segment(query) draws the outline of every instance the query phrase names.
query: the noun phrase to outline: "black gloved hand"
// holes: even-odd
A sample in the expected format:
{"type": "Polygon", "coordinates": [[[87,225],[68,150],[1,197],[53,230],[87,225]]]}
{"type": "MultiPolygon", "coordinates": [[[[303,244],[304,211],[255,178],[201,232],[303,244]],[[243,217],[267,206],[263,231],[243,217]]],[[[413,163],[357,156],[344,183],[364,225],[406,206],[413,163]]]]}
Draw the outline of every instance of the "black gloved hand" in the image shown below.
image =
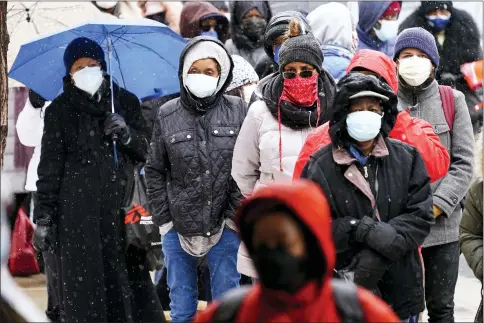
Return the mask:
{"type": "Polygon", "coordinates": [[[30,88],[29,93],[29,100],[32,106],[33,107],[37,109],[42,108],[47,100],[32,90],[30,88]]]}
{"type": "Polygon", "coordinates": [[[359,285],[373,291],[378,291],[378,283],[382,280],[383,276],[390,266],[391,265],[391,261],[370,248],[365,248],[358,254],[358,262],[354,270],[354,282],[359,285]]]}
{"type": "Polygon", "coordinates": [[[121,143],[126,144],[131,140],[131,134],[129,128],[126,123],[123,117],[116,113],[111,113],[107,115],[104,125],[104,131],[105,135],[109,136],[115,134],[119,137],[121,143]]]}
{"type": "Polygon", "coordinates": [[[358,224],[354,237],[356,241],[362,243],[366,241],[366,238],[369,232],[374,228],[376,224],[374,220],[368,216],[364,216],[364,217],[358,224]]]}
{"type": "Polygon", "coordinates": [[[33,245],[36,250],[41,251],[47,251],[55,254],[55,249],[56,245],[55,241],[55,233],[53,227],[49,226],[42,226],[38,225],[34,231],[33,240],[33,245]]]}

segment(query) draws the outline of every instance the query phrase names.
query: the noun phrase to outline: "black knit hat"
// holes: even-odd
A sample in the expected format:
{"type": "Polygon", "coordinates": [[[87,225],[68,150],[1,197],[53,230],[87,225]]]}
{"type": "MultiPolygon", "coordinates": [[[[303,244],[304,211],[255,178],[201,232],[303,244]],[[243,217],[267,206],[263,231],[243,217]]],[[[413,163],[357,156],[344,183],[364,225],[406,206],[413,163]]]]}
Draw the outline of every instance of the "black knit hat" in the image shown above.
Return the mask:
{"type": "Polygon", "coordinates": [[[425,14],[438,9],[441,10],[447,10],[451,11],[453,5],[452,1],[421,1],[421,5],[420,10],[425,14]]]}
{"type": "Polygon", "coordinates": [[[290,38],[283,43],[279,52],[279,67],[281,74],[285,65],[292,62],[303,62],[312,65],[320,74],[324,57],[322,51],[318,42],[311,33],[290,38]]]}
{"type": "Polygon", "coordinates": [[[63,59],[66,70],[66,74],[69,74],[71,68],[75,61],[81,58],[91,58],[97,60],[101,63],[101,67],[103,71],[106,71],[106,63],[104,57],[104,52],[101,46],[95,42],[87,38],[81,37],[73,40],[67,47],[64,53],[63,59]]]}

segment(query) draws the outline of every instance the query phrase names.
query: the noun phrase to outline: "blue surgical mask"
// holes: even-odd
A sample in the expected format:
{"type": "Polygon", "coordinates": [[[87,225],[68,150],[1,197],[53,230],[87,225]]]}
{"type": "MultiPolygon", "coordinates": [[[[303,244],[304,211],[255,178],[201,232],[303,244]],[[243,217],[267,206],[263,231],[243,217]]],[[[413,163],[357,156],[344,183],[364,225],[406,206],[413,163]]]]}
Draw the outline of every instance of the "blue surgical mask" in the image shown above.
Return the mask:
{"type": "Polygon", "coordinates": [[[211,30],[206,32],[204,31],[203,31],[199,34],[202,36],[206,36],[211,37],[217,39],[218,39],[218,35],[217,31],[213,30],[211,30]]]}
{"type": "Polygon", "coordinates": [[[382,120],[383,115],[378,114],[370,111],[359,111],[357,112],[353,112],[348,114],[346,121],[348,135],[355,140],[359,142],[363,142],[371,140],[375,138],[380,132],[382,120]]]}
{"type": "Polygon", "coordinates": [[[274,60],[278,65],[279,63],[279,53],[281,46],[282,45],[279,45],[275,47],[274,50],[274,60]]]}
{"type": "Polygon", "coordinates": [[[434,15],[430,16],[427,16],[427,19],[430,26],[436,31],[441,31],[445,29],[449,23],[450,21],[450,14],[449,16],[439,15],[434,15]]]}

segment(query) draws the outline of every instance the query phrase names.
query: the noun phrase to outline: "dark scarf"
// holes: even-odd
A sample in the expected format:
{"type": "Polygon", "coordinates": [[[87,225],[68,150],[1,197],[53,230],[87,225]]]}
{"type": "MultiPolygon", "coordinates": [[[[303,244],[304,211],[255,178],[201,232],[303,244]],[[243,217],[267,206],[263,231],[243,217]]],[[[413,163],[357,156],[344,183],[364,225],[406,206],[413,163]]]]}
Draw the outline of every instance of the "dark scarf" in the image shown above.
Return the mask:
{"type": "MultiPolygon", "coordinates": [[[[316,127],[319,119],[319,126],[329,120],[330,112],[334,99],[335,85],[334,80],[326,74],[326,71],[322,70],[318,80],[318,86],[321,109],[319,117],[317,114],[317,103],[310,107],[300,107],[286,101],[281,101],[280,108],[281,113],[280,118],[282,124],[294,130],[299,130],[310,127],[316,127]]],[[[280,73],[276,73],[273,77],[266,82],[262,91],[263,99],[274,118],[278,119],[278,107],[279,99],[282,93],[283,87],[283,78],[280,73]]]]}
{"type": "Polygon", "coordinates": [[[64,80],[64,89],[69,105],[73,112],[78,114],[78,140],[77,144],[79,160],[83,163],[90,162],[93,157],[93,152],[101,150],[101,146],[104,135],[103,130],[103,126],[106,116],[111,110],[111,103],[109,86],[109,82],[105,79],[99,90],[92,97],[87,93],[77,88],[71,81],[70,77],[67,76],[64,80]]]}
{"type": "Polygon", "coordinates": [[[263,35],[258,39],[254,41],[253,39],[249,39],[242,31],[240,27],[236,27],[236,30],[233,30],[232,37],[232,39],[236,47],[240,49],[250,50],[254,50],[258,48],[263,46],[264,42],[264,35],[263,35]]]}

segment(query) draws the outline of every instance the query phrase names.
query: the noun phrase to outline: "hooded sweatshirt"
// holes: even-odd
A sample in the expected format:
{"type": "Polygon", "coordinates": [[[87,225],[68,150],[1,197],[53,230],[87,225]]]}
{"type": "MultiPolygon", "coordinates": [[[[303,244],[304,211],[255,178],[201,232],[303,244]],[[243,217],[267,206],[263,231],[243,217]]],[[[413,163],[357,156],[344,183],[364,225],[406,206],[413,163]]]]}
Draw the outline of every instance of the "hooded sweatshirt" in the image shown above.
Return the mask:
{"type": "Polygon", "coordinates": [[[228,34],[228,19],[215,8],[210,2],[188,2],[184,4],[180,19],[180,29],[181,35],[185,38],[192,38],[200,35],[201,31],[200,26],[201,21],[205,18],[211,17],[216,19],[221,29],[216,31],[218,32],[218,38],[223,44],[227,40],[228,34]]]}
{"type": "Polygon", "coordinates": [[[353,27],[351,14],[347,6],[336,2],[332,2],[320,6],[310,13],[307,18],[316,39],[320,42],[324,57],[323,66],[333,77],[336,81],[346,74],[346,69],[353,55],[354,50],[353,37],[353,27]]]}
{"type": "Polygon", "coordinates": [[[385,42],[381,41],[376,35],[372,33],[373,28],[378,21],[391,4],[393,1],[359,1],[359,21],[356,30],[358,35],[359,43],[358,49],[371,49],[383,52],[390,57],[393,57],[395,45],[396,37],[395,38],[385,42]]]}
{"type": "MultiPolygon", "coordinates": [[[[432,182],[436,181],[446,175],[450,164],[450,159],[449,154],[445,146],[441,143],[439,138],[435,133],[433,127],[427,122],[421,119],[411,117],[408,111],[402,111],[397,115],[397,119],[388,137],[396,139],[415,147],[421,154],[432,182]]],[[[394,62],[387,56],[381,52],[365,49],[356,53],[346,71],[349,73],[353,70],[364,69],[371,71],[381,76],[396,94],[398,91],[398,81],[396,69],[394,62]]],[[[328,131],[329,129],[329,122],[319,127],[309,135],[299,155],[294,171],[293,179],[299,179],[304,167],[309,160],[310,156],[331,142],[328,131]]]]}
{"type": "Polygon", "coordinates": [[[235,54],[241,56],[253,66],[265,55],[264,48],[264,32],[263,30],[259,41],[254,41],[248,38],[243,32],[241,28],[243,18],[246,13],[252,9],[257,9],[262,15],[267,22],[273,17],[267,1],[236,1],[231,5],[232,9],[231,30],[231,39],[227,40],[225,45],[230,54],[235,54]]]}
{"type": "MultiPolygon", "coordinates": [[[[252,237],[250,233],[254,221],[247,218],[248,211],[255,202],[266,201],[279,204],[288,208],[297,219],[305,234],[306,245],[311,245],[308,256],[315,268],[314,273],[315,277],[307,282],[299,290],[292,294],[281,291],[269,290],[258,284],[253,287],[243,301],[236,317],[236,322],[341,322],[333,296],[333,290],[331,282],[336,259],[331,229],[330,210],[328,202],[318,186],[308,181],[301,181],[293,184],[275,185],[261,189],[242,204],[238,211],[236,220],[242,240],[252,249],[252,237]]],[[[358,289],[357,293],[364,317],[364,322],[398,322],[398,318],[387,305],[370,293],[362,289],[358,289]]],[[[210,322],[215,311],[218,306],[218,302],[214,301],[207,310],[196,318],[195,322],[210,322]]],[[[260,211],[260,216],[266,215],[260,211]]]]}

